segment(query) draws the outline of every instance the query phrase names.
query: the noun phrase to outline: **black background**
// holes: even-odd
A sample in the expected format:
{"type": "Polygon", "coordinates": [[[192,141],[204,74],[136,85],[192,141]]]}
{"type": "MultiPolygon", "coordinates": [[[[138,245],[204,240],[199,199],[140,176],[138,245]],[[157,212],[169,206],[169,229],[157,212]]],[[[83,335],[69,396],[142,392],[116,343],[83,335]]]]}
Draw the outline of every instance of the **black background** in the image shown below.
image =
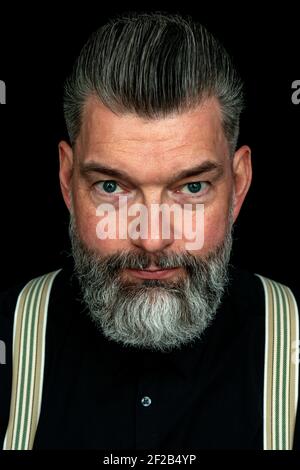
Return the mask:
{"type": "Polygon", "coordinates": [[[299,247],[299,157],[300,105],[294,105],[291,100],[293,80],[300,80],[300,8],[286,2],[279,6],[240,3],[220,8],[216,2],[198,2],[194,7],[185,2],[181,7],[161,2],[148,4],[125,2],[122,7],[108,6],[100,2],[92,3],[84,2],[70,5],[11,6],[1,6],[0,31],[0,79],[6,82],[7,104],[0,107],[0,208],[1,290],[40,274],[60,267],[62,252],[68,248],[68,214],[60,194],[58,178],[58,161],[57,142],[66,136],[62,112],[62,89],[64,79],[81,47],[91,32],[113,15],[127,11],[167,11],[188,14],[201,22],[219,38],[235,59],[246,85],[247,107],[241,122],[240,144],[248,144],[252,147],[254,176],[253,184],[236,226],[233,260],[238,266],[266,275],[293,287],[298,285],[299,247]]]}

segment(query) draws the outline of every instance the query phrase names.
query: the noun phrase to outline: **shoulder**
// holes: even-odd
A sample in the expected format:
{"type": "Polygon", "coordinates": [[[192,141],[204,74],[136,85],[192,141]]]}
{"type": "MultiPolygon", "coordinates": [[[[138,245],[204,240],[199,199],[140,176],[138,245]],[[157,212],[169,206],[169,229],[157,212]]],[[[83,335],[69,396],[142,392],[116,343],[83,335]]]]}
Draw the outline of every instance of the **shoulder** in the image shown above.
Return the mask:
{"type": "Polygon", "coordinates": [[[264,309],[265,301],[263,284],[260,279],[256,274],[241,268],[235,266],[231,266],[229,272],[229,281],[225,296],[229,299],[232,310],[237,312],[238,314],[242,313],[244,319],[248,318],[252,318],[252,319],[264,316],[264,309]]]}
{"type": "Polygon", "coordinates": [[[23,282],[4,291],[0,292],[0,320],[7,321],[13,317],[14,312],[17,302],[18,297],[20,293],[28,282],[23,282]]]}
{"type": "Polygon", "coordinates": [[[230,276],[229,289],[232,296],[237,307],[242,308],[247,313],[252,316],[265,316],[266,296],[269,292],[269,296],[273,292],[274,296],[284,292],[284,293],[288,292],[291,298],[295,300],[296,304],[300,305],[300,291],[292,287],[287,286],[277,280],[272,279],[265,275],[260,273],[255,273],[242,269],[233,266],[230,271],[230,276]]]}
{"type": "Polygon", "coordinates": [[[292,288],[283,283],[262,275],[256,275],[260,280],[263,286],[266,306],[269,305],[269,308],[273,308],[278,310],[278,311],[282,310],[283,313],[288,310],[298,312],[299,309],[300,295],[299,291],[293,286],[292,288]]]}
{"type": "Polygon", "coordinates": [[[33,279],[28,280],[18,284],[4,291],[0,292],[0,324],[2,325],[13,321],[15,311],[19,297],[22,292],[29,291],[28,287],[31,285],[35,287],[36,292],[41,292],[44,287],[45,290],[45,286],[53,286],[51,285],[61,270],[59,270],[49,273],[43,274],[33,279]],[[35,283],[32,281],[36,281],[35,283]]]}

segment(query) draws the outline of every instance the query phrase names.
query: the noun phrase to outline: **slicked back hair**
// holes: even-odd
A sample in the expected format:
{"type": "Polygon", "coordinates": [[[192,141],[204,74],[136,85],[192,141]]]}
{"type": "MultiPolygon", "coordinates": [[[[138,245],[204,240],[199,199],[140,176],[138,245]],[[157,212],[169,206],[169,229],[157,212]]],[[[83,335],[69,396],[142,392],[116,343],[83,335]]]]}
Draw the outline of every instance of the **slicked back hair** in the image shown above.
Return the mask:
{"type": "Polygon", "coordinates": [[[180,113],[194,108],[210,97],[217,98],[221,106],[223,130],[233,153],[238,139],[240,113],[243,107],[243,85],[239,75],[230,57],[224,48],[205,27],[189,18],[161,13],[133,13],[113,19],[93,33],[81,51],[75,63],[71,74],[66,80],[64,98],[64,113],[71,144],[75,142],[81,127],[84,104],[89,97],[96,96],[103,104],[116,113],[134,113],[141,117],[152,119],[162,118],[174,113],[180,113]]]}

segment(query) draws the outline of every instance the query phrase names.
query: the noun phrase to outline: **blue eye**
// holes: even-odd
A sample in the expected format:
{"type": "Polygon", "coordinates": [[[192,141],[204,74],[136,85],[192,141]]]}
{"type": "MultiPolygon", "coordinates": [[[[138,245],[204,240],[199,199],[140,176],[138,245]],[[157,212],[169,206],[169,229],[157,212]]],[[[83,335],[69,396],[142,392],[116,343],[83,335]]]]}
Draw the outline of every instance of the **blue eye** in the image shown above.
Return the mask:
{"type": "Polygon", "coordinates": [[[122,191],[118,184],[113,180],[105,180],[107,181],[98,182],[96,186],[100,187],[100,190],[105,193],[109,194],[122,192],[122,191]],[[120,188],[119,189],[119,190],[116,189],[120,188]]]}
{"type": "Polygon", "coordinates": [[[182,190],[182,191],[186,193],[187,194],[196,194],[201,193],[207,188],[208,184],[207,182],[192,182],[185,185],[184,186],[182,190]],[[185,187],[187,190],[188,191],[184,191],[185,187]]]}

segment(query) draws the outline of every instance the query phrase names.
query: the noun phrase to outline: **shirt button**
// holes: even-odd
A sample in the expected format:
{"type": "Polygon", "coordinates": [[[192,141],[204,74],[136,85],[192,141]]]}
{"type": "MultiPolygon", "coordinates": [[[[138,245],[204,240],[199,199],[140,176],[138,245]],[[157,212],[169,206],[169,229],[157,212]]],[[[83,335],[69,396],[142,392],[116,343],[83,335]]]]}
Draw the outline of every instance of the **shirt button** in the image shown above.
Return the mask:
{"type": "Polygon", "coordinates": [[[151,405],[151,398],[147,396],[143,397],[141,400],[141,404],[145,407],[147,407],[151,405]]]}

